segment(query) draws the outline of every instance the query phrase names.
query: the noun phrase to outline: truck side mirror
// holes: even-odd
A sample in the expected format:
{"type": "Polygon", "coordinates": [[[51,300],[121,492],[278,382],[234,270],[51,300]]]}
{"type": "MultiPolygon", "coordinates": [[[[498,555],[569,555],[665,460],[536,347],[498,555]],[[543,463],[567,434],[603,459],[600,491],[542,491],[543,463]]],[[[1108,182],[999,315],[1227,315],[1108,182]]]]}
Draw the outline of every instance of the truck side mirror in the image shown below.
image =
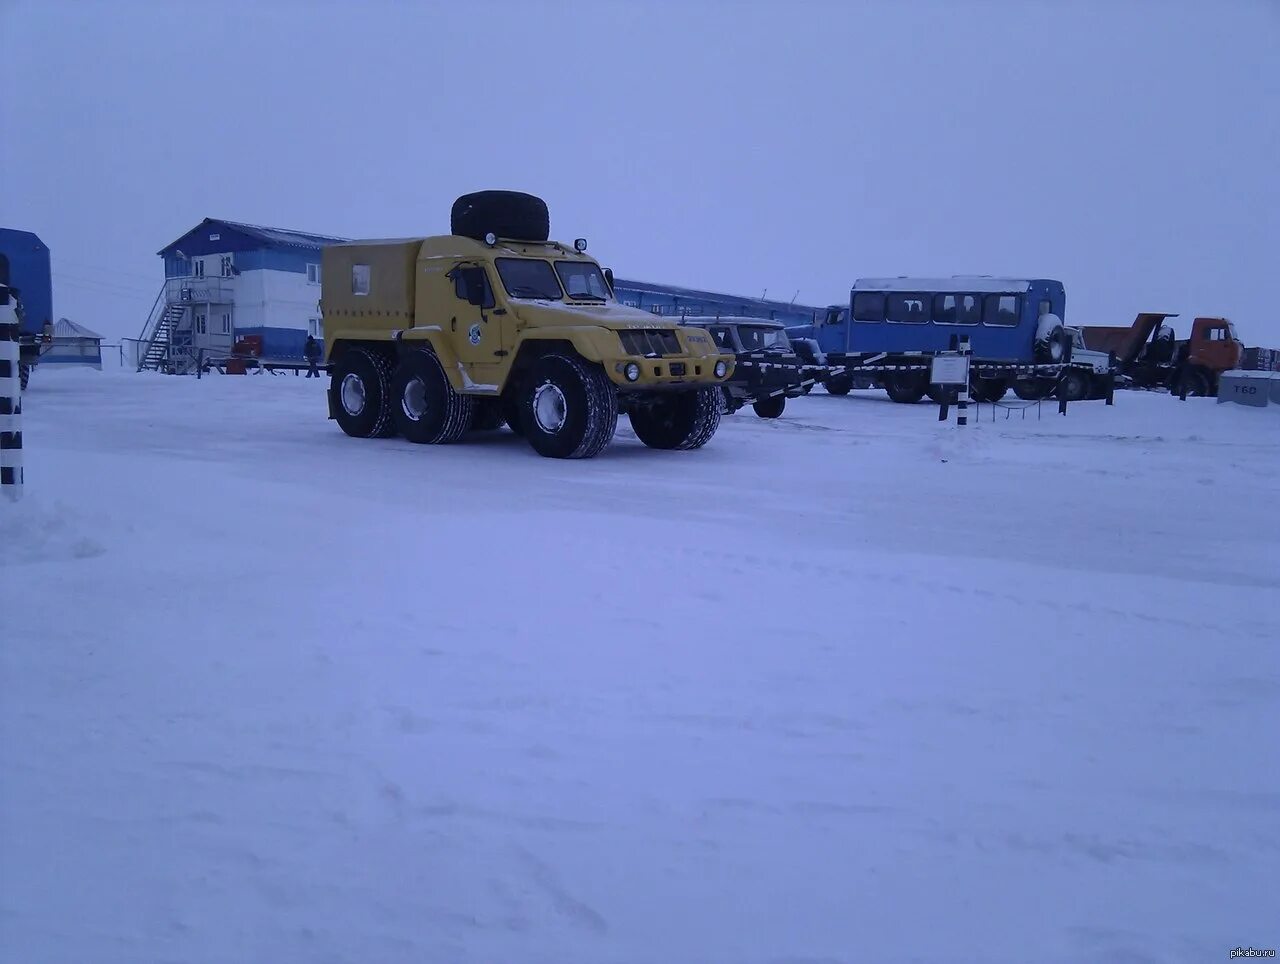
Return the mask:
{"type": "Polygon", "coordinates": [[[615,288],[614,281],[614,275],[611,268],[606,267],[604,270],[604,276],[610,290],[610,292],[614,292],[615,288]]]}

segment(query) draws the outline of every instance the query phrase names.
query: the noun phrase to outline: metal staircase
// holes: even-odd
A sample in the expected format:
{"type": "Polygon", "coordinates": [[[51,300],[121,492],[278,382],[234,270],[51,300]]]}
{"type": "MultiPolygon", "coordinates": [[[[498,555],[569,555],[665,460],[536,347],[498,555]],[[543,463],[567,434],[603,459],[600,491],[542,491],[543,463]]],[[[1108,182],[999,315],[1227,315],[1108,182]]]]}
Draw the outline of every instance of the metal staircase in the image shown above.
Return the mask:
{"type": "Polygon", "coordinates": [[[145,351],[140,358],[138,371],[168,371],[171,366],[171,353],[173,332],[185,313],[186,306],[179,303],[171,303],[166,305],[155,322],[148,337],[145,351]]]}

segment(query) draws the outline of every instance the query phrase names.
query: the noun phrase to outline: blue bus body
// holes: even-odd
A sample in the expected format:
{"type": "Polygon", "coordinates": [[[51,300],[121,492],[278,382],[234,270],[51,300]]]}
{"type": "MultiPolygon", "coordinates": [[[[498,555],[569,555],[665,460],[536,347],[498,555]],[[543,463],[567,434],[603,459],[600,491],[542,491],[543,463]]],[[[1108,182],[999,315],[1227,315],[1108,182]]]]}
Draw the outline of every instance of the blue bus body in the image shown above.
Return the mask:
{"type": "Polygon", "coordinates": [[[814,339],[827,355],[906,354],[931,353],[949,350],[954,335],[968,335],[974,359],[1023,363],[1034,361],[1036,335],[1042,315],[1051,314],[1065,320],[1065,291],[1061,282],[1048,279],[993,278],[984,276],[943,279],[894,278],[890,279],[859,279],[852,288],[849,306],[832,306],[817,325],[788,328],[789,335],[814,339]]]}
{"type": "Polygon", "coordinates": [[[0,283],[17,290],[22,309],[21,333],[28,335],[40,334],[46,322],[52,324],[52,293],[49,249],[35,233],[0,227],[0,283]]]}

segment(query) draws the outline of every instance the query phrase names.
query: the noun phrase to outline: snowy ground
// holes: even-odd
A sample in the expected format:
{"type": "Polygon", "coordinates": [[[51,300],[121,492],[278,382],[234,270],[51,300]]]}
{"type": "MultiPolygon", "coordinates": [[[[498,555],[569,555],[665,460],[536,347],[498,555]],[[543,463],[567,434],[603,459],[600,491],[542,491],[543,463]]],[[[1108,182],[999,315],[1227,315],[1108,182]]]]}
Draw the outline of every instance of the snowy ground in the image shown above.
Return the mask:
{"type": "Polygon", "coordinates": [[[444,449],[348,439],[325,416],[321,383],[285,375],[207,378],[37,371],[27,403],[28,498],[0,508],[0,960],[23,964],[179,962],[814,964],[839,961],[1205,961],[1280,942],[1280,657],[1280,412],[1138,394],[989,422],[962,431],[872,393],[802,398],[773,424],[741,412],[699,453],[650,452],[625,429],[601,458],[580,464],[543,460],[507,432],[444,449]]]}

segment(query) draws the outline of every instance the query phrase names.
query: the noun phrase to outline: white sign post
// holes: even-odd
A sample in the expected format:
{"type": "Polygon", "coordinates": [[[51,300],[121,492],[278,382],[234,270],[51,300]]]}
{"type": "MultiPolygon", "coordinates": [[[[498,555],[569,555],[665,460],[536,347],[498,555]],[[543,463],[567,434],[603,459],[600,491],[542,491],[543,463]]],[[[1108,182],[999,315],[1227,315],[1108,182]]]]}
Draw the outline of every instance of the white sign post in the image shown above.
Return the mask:
{"type": "MultiPolygon", "coordinates": [[[[957,426],[966,426],[970,367],[970,347],[968,337],[963,335],[958,341],[958,350],[933,356],[931,362],[930,381],[932,385],[947,386],[955,386],[957,393],[957,426]]],[[[948,403],[947,394],[943,392],[938,421],[946,421],[948,416],[948,403]]]]}

